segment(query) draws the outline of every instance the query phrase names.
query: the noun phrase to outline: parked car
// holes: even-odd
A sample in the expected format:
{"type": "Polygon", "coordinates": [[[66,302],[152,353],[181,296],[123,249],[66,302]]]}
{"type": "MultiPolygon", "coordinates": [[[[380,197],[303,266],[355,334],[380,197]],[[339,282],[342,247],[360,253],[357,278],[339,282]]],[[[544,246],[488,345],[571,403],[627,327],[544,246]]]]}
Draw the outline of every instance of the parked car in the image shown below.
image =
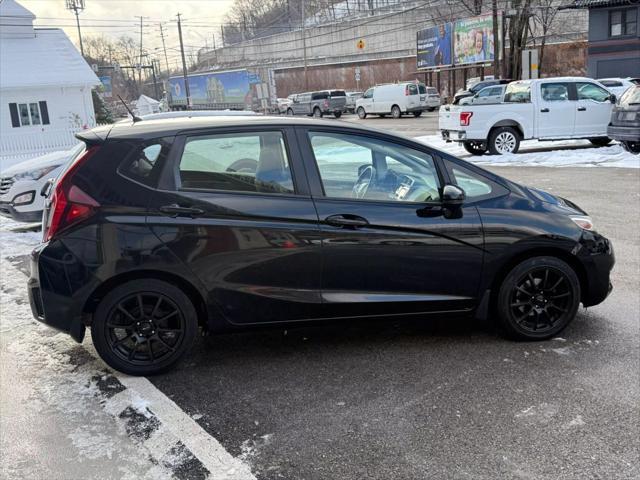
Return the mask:
{"type": "Polygon", "coordinates": [[[276,103],[277,113],[282,114],[286,113],[287,109],[289,108],[293,101],[288,98],[277,98],[276,103]]]}
{"type": "Polygon", "coordinates": [[[613,108],[610,122],[607,128],[607,132],[608,136],[620,142],[627,151],[640,155],[640,85],[634,85],[625,92],[613,108]]]}
{"type": "Polygon", "coordinates": [[[6,216],[22,222],[34,222],[41,221],[44,204],[44,199],[40,194],[43,188],[49,179],[57,177],[67,163],[84,150],[84,143],[80,142],[76,146],[67,150],[49,153],[14,165],[0,173],[0,215],[6,216]]]}
{"type": "Polygon", "coordinates": [[[386,84],[378,85],[367,90],[362,98],[358,99],[356,103],[356,112],[361,119],[365,119],[368,114],[376,114],[382,117],[390,115],[394,118],[399,118],[404,114],[412,114],[416,117],[420,116],[424,110],[430,109],[426,104],[426,91],[421,96],[419,86],[416,82],[402,82],[400,83],[386,84]]]}
{"type": "Polygon", "coordinates": [[[471,97],[467,97],[463,98],[459,101],[459,105],[466,105],[470,104],[474,105],[502,103],[506,85],[495,85],[482,88],[481,90],[471,97]]]}
{"type": "Polygon", "coordinates": [[[109,366],[129,374],[146,375],[169,369],[189,350],[199,329],[215,332],[248,330],[260,327],[368,317],[425,316],[448,313],[497,317],[506,331],[516,339],[539,340],[555,336],[572,321],[581,302],[585,307],[600,303],[608,296],[614,256],[610,242],[596,231],[588,214],[570,201],[513,182],[417,141],[348,124],[288,118],[255,116],[163,119],[101,127],[77,135],[87,147],[63,172],[47,200],[43,221],[43,243],[33,250],[28,288],[32,313],[40,321],[65,332],[81,343],[88,326],[96,350],[109,366]]]}
{"type": "Polygon", "coordinates": [[[506,79],[497,79],[491,78],[475,83],[472,87],[467,90],[461,90],[455,93],[454,98],[452,103],[455,105],[459,104],[459,103],[462,98],[471,97],[487,86],[500,85],[508,84],[512,80],[506,79]]]}
{"type": "Polygon", "coordinates": [[[529,139],[550,140],[573,139],[587,139],[597,146],[605,146],[612,141],[607,136],[607,129],[615,96],[595,80],[578,77],[560,77],[517,81],[507,85],[502,103],[493,105],[454,105],[440,108],[439,125],[444,140],[462,143],[465,149],[472,154],[481,155],[488,151],[493,154],[517,153],[521,140],[529,139]]]}
{"type": "Polygon", "coordinates": [[[357,99],[361,98],[363,96],[363,92],[346,92],[346,111],[350,113],[355,113],[356,103],[357,99]]]}
{"type": "Polygon", "coordinates": [[[433,111],[439,108],[441,104],[441,98],[436,88],[432,87],[428,87],[422,84],[418,85],[419,90],[420,98],[422,106],[429,112],[433,111]]]}
{"type": "Polygon", "coordinates": [[[328,90],[296,94],[292,99],[292,102],[286,111],[287,115],[304,115],[313,116],[319,118],[327,114],[333,114],[335,118],[340,118],[342,113],[346,111],[346,92],[343,90],[328,90]]]}
{"type": "Polygon", "coordinates": [[[625,91],[632,86],[640,84],[640,78],[634,78],[629,77],[625,78],[610,78],[598,79],[598,82],[607,88],[611,93],[615,94],[617,98],[620,98],[625,91]]]}

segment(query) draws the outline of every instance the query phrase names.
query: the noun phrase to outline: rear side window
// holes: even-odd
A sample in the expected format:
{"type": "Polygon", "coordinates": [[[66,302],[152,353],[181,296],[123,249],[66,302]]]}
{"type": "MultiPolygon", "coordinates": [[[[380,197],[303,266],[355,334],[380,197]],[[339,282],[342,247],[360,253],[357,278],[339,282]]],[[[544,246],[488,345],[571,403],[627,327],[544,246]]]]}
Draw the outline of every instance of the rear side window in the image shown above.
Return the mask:
{"type": "Polygon", "coordinates": [[[540,85],[541,91],[541,95],[543,100],[548,102],[561,101],[569,101],[569,84],[565,83],[545,83],[540,85]]]}
{"type": "Polygon", "coordinates": [[[406,86],[406,90],[408,93],[408,95],[417,95],[418,93],[418,89],[416,85],[414,84],[410,84],[406,86]]]}
{"type": "Polygon", "coordinates": [[[312,100],[325,99],[329,97],[329,94],[326,92],[320,92],[316,93],[313,93],[312,96],[312,100]]]}
{"type": "Polygon", "coordinates": [[[157,180],[161,166],[168,154],[174,137],[167,137],[146,142],[136,147],[133,152],[125,161],[119,170],[122,175],[141,183],[148,185],[154,184],[157,180]]]}
{"type": "Polygon", "coordinates": [[[187,189],[220,190],[243,192],[294,194],[293,181],[282,132],[248,132],[241,133],[191,137],[187,138],[179,166],[179,172],[181,187],[187,189]]]}
{"type": "Polygon", "coordinates": [[[333,90],[335,91],[331,91],[331,96],[334,97],[345,97],[346,95],[345,91],[339,90],[333,90]]]}
{"type": "Polygon", "coordinates": [[[420,95],[421,94],[426,94],[427,92],[427,88],[423,85],[419,85],[418,87],[420,95]]]}

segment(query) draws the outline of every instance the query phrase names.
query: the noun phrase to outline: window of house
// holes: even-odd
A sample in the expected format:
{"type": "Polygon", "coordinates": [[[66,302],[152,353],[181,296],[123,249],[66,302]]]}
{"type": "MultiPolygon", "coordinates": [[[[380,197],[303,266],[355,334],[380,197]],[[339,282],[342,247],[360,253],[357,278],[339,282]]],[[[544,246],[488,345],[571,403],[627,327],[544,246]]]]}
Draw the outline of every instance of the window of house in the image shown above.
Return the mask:
{"type": "Polygon", "coordinates": [[[609,14],[609,36],[611,37],[636,35],[637,29],[637,9],[634,8],[611,10],[609,14]]]}
{"type": "Polygon", "coordinates": [[[13,128],[35,125],[49,125],[49,119],[48,110],[46,101],[38,101],[40,102],[22,103],[9,103],[9,108],[12,126],[13,128]]]}

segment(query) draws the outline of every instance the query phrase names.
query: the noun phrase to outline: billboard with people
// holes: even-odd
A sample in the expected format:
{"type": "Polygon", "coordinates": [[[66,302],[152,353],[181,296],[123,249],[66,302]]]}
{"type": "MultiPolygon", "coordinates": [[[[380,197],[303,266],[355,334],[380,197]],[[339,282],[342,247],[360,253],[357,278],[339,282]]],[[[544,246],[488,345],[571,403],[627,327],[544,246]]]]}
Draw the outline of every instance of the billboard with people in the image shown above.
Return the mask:
{"type": "Polygon", "coordinates": [[[417,32],[417,68],[430,68],[440,66],[450,66],[452,63],[452,38],[451,34],[453,25],[449,23],[448,23],[422,30],[417,32]]]}
{"type": "Polygon", "coordinates": [[[485,15],[456,21],[454,28],[454,63],[458,65],[485,62],[490,62],[494,60],[494,49],[493,20],[491,15],[485,15]]]}
{"type": "MultiPolygon", "coordinates": [[[[193,107],[197,106],[213,108],[251,108],[253,97],[251,85],[256,82],[256,76],[245,70],[197,73],[188,76],[190,94],[193,107]]],[[[186,92],[183,76],[169,78],[170,105],[186,105],[186,92]]]]}
{"type": "MultiPolygon", "coordinates": [[[[444,66],[462,65],[489,62],[494,61],[494,41],[501,41],[493,37],[493,19],[491,14],[459,20],[454,23],[447,23],[421,30],[417,32],[417,69],[426,69],[444,66]]],[[[501,31],[500,22],[497,31],[501,31]]]]}

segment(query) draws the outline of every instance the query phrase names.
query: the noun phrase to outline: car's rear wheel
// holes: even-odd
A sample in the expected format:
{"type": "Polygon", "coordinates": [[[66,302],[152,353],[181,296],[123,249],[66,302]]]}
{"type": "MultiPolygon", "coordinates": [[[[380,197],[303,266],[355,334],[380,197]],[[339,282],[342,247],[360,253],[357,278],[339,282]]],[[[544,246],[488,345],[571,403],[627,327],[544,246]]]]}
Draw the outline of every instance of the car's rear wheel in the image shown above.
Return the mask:
{"type": "Polygon", "coordinates": [[[624,149],[632,153],[636,154],[640,154],[640,141],[638,142],[626,141],[621,142],[621,143],[624,149]]]}
{"type": "Polygon", "coordinates": [[[436,108],[434,107],[430,107],[429,106],[428,111],[431,112],[435,111],[436,108]]]}
{"type": "Polygon", "coordinates": [[[367,115],[367,114],[364,108],[362,107],[358,107],[357,110],[358,117],[361,119],[365,119],[367,115]]]}
{"type": "Polygon", "coordinates": [[[575,318],[580,300],[580,284],[577,275],[569,265],[558,258],[541,256],[530,258],[520,263],[507,275],[500,288],[497,300],[497,311],[500,322],[510,336],[521,340],[541,340],[551,338],[565,328],[575,318]]]}
{"type": "Polygon", "coordinates": [[[486,146],[483,145],[483,142],[473,141],[464,141],[463,144],[464,149],[468,152],[473,155],[482,155],[487,152],[486,146]]]}
{"type": "Polygon", "coordinates": [[[513,127],[499,127],[493,129],[490,134],[488,144],[489,152],[494,155],[500,154],[517,153],[520,145],[520,135],[513,127]]]}
{"type": "Polygon", "coordinates": [[[166,282],[154,279],[137,279],[122,284],[111,291],[101,300],[96,309],[91,327],[91,333],[94,345],[103,360],[114,369],[130,375],[150,375],[162,372],[173,366],[190,348],[194,340],[198,329],[197,314],[192,302],[181,289],[166,282]]]}
{"type": "Polygon", "coordinates": [[[599,147],[603,147],[609,145],[611,142],[613,140],[607,137],[598,137],[596,138],[590,138],[589,140],[592,145],[599,147]]]}
{"type": "Polygon", "coordinates": [[[342,116],[342,112],[340,111],[335,111],[334,113],[334,117],[336,118],[340,118],[342,116]]]}
{"type": "Polygon", "coordinates": [[[391,114],[394,119],[398,119],[400,118],[402,113],[401,112],[400,107],[396,105],[393,105],[391,109],[391,114]]]}

